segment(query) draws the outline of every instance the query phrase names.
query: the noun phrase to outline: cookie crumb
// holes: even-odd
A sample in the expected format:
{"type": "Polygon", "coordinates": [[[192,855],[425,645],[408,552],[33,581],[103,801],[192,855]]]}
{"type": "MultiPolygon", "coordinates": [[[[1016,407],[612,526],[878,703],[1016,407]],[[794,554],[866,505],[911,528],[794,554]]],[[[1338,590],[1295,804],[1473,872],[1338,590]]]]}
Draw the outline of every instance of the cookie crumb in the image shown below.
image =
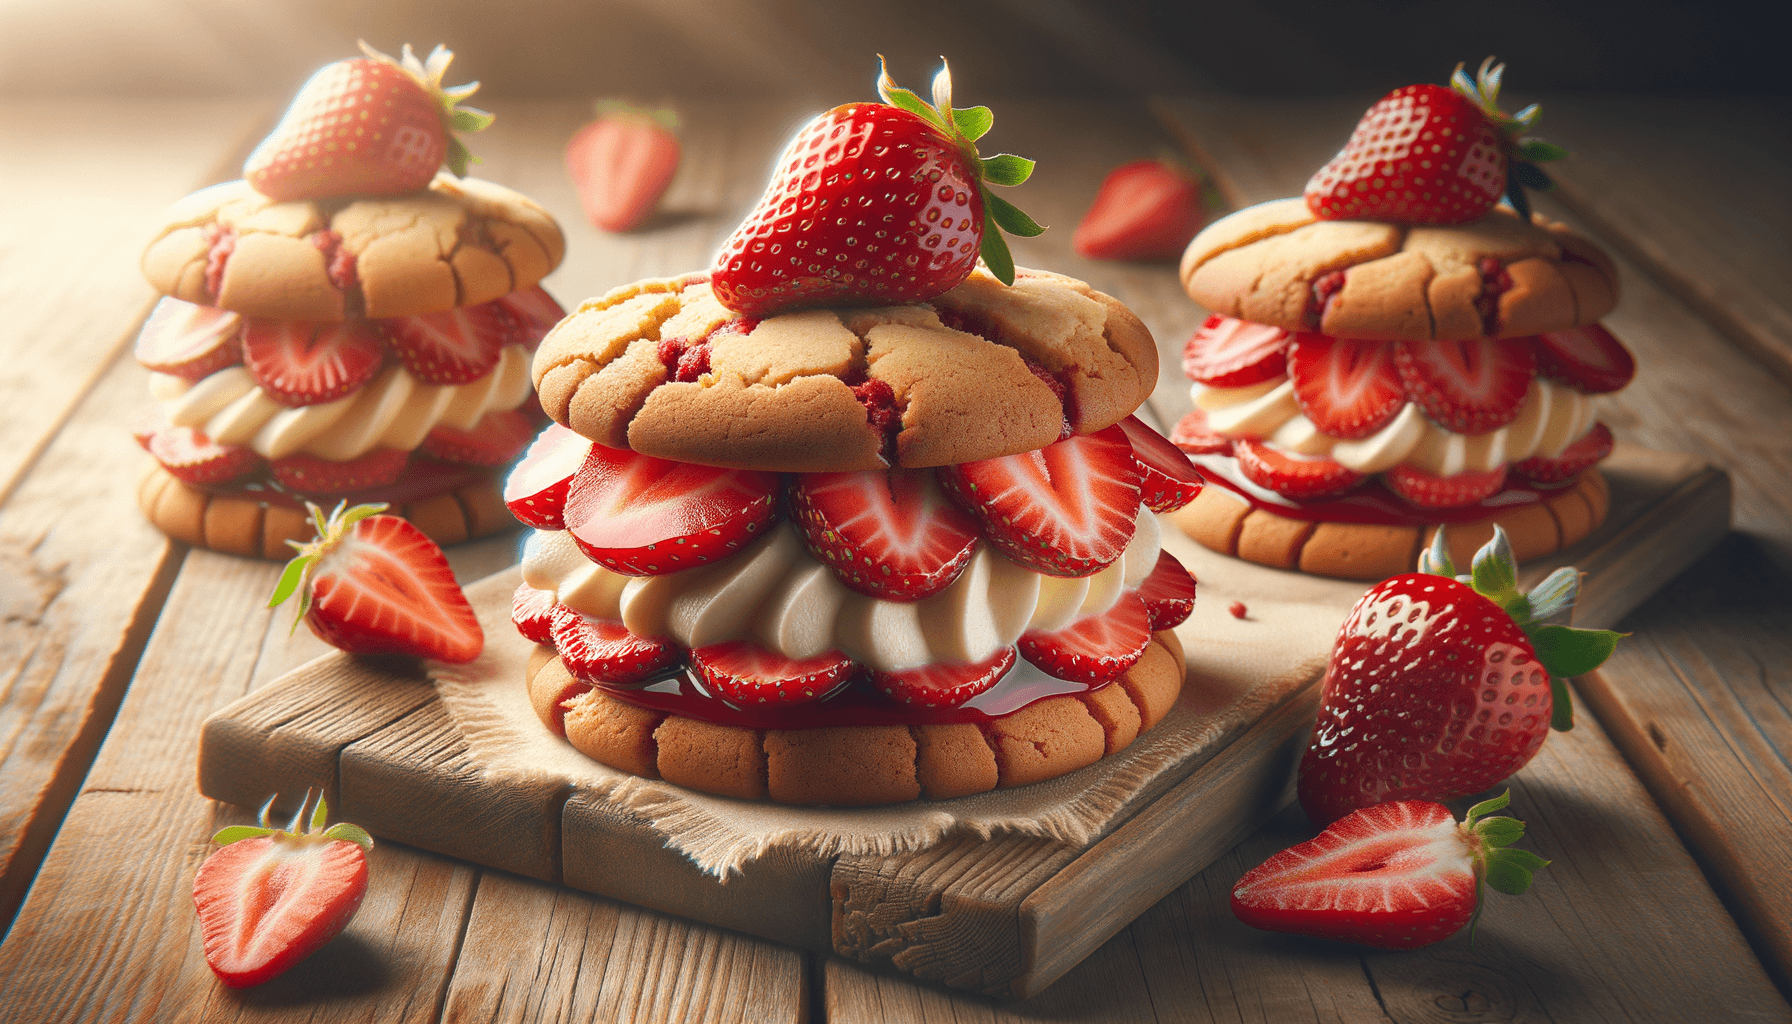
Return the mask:
{"type": "Polygon", "coordinates": [[[1248,614],[1248,608],[1243,602],[1235,601],[1229,605],[1228,611],[1234,618],[1242,620],[1246,619],[1248,614]]]}

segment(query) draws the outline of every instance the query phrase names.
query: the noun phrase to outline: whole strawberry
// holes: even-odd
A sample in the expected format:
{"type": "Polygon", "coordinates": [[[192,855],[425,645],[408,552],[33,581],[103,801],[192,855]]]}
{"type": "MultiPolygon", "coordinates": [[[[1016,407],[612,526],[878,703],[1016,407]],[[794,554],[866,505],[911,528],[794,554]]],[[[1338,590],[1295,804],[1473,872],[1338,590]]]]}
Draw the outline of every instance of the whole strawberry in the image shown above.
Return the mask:
{"type": "Polygon", "coordinates": [[[361,43],[365,56],[327,64],[305,82],[273,132],[259,144],[245,163],[244,176],[257,191],[281,202],[355,195],[398,195],[425,187],[445,163],[456,176],[465,174],[471,155],[454,133],[482,130],[494,120],[489,113],[456,105],[476,91],[479,83],[444,88],[442,80],[453,53],[438,45],[426,61],[419,61],[406,44],[398,61],[361,43]]]}
{"type": "Polygon", "coordinates": [[[1030,237],[1044,230],[1023,213],[988,190],[988,184],[1019,185],[1030,176],[1034,162],[1010,154],[979,158],[975,143],[994,123],[988,107],[952,108],[950,71],[943,67],[934,80],[932,106],[881,73],[878,87],[884,103],[853,103],[834,108],[807,124],[783,153],[762,200],[722,247],[713,270],[712,287],[723,305],[746,316],[765,316],[780,310],[817,305],[891,305],[923,301],[953,289],[968,276],[980,257],[1004,284],[1014,281],[1013,261],[1001,231],[1030,237]]]}
{"type": "Polygon", "coordinates": [[[584,213],[594,225],[609,232],[627,232],[641,225],[651,216],[676,171],[681,157],[681,145],[675,133],[679,119],[671,109],[645,110],[611,99],[597,103],[598,117],[581,128],[568,142],[564,155],[566,168],[574,183],[584,213]]]}
{"type": "Polygon", "coordinates": [[[1445,800],[1485,790],[1519,770],[1538,751],[1550,727],[1571,728],[1571,708],[1564,679],[1590,671],[1610,656],[1621,633],[1543,624],[1571,607],[1578,590],[1578,573],[1568,566],[1558,570],[1527,595],[1516,591],[1516,564],[1504,531],[1496,526],[1494,538],[1475,555],[1472,575],[1456,577],[1440,529],[1432,548],[1420,556],[1420,572],[1390,578],[1365,592],[1341,627],[1322,685],[1322,703],[1311,742],[1300,763],[1297,794],[1312,820],[1326,824],[1358,808],[1401,799],[1445,800]]]}

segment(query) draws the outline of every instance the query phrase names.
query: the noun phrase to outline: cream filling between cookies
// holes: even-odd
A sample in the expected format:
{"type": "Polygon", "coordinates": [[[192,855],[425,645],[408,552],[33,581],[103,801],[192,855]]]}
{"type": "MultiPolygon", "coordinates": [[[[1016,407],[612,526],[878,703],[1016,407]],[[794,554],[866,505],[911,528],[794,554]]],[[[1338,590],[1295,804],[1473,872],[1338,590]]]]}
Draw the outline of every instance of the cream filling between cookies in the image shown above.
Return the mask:
{"type": "Polygon", "coordinates": [[[1416,403],[1407,402],[1391,423],[1367,438],[1346,441],[1325,435],[1300,411],[1290,378],[1283,377],[1240,388],[1216,388],[1196,383],[1191,387],[1194,405],[1206,412],[1208,428],[1227,437],[1259,439],[1279,449],[1310,456],[1327,456],[1359,474],[1377,474],[1404,463],[1439,477],[1468,472],[1484,472],[1537,455],[1554,458],[1594,426],[1597,410],[1591,398],[1569,386],[1542,378],[1533,379],[1517,417],[1503,428],[1477,435],[1454,434],[1427,418],[1416,403]]]}
{"type": "Polygon", "coordinates": [[[490,373],[460,386],[421,384],[401,364],[392,363],[356,391],[330,402],[298,407],[283,406],[266,393],[242,364],[225,368],[193,384],[173,375],[152,373],[150,388],[173,425],[193,427],[219,443],[246,445],[270,461],[300,452],[335,461],[349,461],[380,447],[411,451],[440,423],[467,431],[489,412],[515,410],[531,397],[531,354],[523,345],[506,345],[490,373]]]}
{"type": "Polygon", "coordinates": [[[743,638],[797,660],[835,649],[879,671],[898,671],[935,663],[981,661],[1030,630],[1057,631],[1084,617],[1106,612],[1127,592],[1135,590],[1157,565],[1161,531],[1156,515],[1141,506],[1132,539],[1116,562],[1088,578],[1068,579],[1041,575],[1014,563],[981,540],[962,574],[941,592],[917,602],[886,601],[851,591],[807,551],[796,528],[786,521],[739,554],[718,563],[660,576],[630,578],[589,561],[566,531],[535,531],[525,546],[521,572],[529,586],[554,593],[556,601],[593,618],[619,619],[638,636],[670,637],[688,649],[743,638]]]}

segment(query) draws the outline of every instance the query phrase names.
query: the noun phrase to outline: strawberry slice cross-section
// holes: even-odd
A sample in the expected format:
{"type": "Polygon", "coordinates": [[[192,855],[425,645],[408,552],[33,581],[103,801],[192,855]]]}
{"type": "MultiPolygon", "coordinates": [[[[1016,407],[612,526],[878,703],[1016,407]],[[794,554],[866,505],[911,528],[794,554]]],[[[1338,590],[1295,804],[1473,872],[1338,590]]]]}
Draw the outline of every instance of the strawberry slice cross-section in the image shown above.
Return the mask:
{"type": "Polygon", "coordinates": [[[1353,487],[1362,480],[1362,475],[1329,458],[1299,456],[1281,451],[1256,440],[1237,439],[1234,444],[1234,454],[1240,472],[1254,483],[1289,498],[1306,499],[1338,493],[1353,487]]]}
{"type": "Polygon", "coordinates": [[[1183,507],[1193,500],[1204,484],[1203,478],[1181,449],[1135,416],[1130,415],[1119,423],[1132,446],[1141,474],[1141,502],[1155,513],[1167,513],[1183,507]]]}
{"type": "Polygon", "coordinates": [[[1539,374],[1564,381],[1585,393],[1605,393],[1619,390],[1628,384],[1635,374],[1635,359],[1622,343],[1600,324],[1593,323],[1560,331],[1546,332],[1533,338],[1539,374]]]}
{"type": "Polygon", "coordinates": [[[572,478],[583,464],[594,443],[563,425],[552,424],[535,439],[522,459],[506,480],[503,497],[512,515],[527,526],[544,530],[565,530],[563,512],[572,478]]]}
{"type": "Polygon", "coordinates": [[[1159,556],[1154,568],[1140,584],[1136,593],[1147,609],[1151,632],[1174,628],[1186,620],[1192,613],[1196,597],[1196,579],[1169,551],[1160,549],[1159,556]]]}
{"type": "Polygon", "coordinates": [[[1538,364],[1534,348],[1523,340],[1478,338],[1442,341],[1404,341],[1396,343],[1395,358],[1408,396],[1437,424],[1458,434],[1483,434],[1512,422],[1519,414],[1538,364]]]}
{"type": "Polygon", "coordinates": [[[511,316],[512,325],[511,340],[524,346],[532,353],[546,335],[566,315],[562,306],[540,284],[529,288],[510,293],[494,301],[511,316]]]}
{"type": "Polygon", "coordinates": [[[1449,476],[1440,477],[1408,464],[1399,464],[1385,473],[1382,478],[1390,490],[1414,506],[1426,509],[1452,508],[1473,505],[1500,491],[1506,481],[1507,467],[1502,465],[1488,471],[1467,471],[1449,476]]]}
{"type": "Polygon", "coordinates": [[[327,403],[348,394],[376,375],[386,357],[378,334],[366,320],[352,320],[339,323],[291,322],[247,319],[242,334],[244,362],[252,377],[272,399],[286,406],[305,406],[327,403]]]}
{"type": "Polygon", "coordinates": [[[564,605],[556,605],[550,614],[552,639],[568,672],[581,681],[624,687],[638,686],[682,660],[684,652],[677,644],[665,639],[639,636],[629,632],[620,620],[593,618],[564,605]]]}
{"type": "Polygon", "coordinates": [[[992,687],[1016,664],[1017,656],[1014,646],[1005,646],[981,661],[972,663],[936,663],[899,671],[873,671],[871,680],[874,687],[891,699],[904,704],[931,708],[958,707],[992,687]]]}
{"type": "Polygon", "coordinates": [[[691,652],[691,663],[709,687],[726,699],[740,705],[775,703],[807,703],[825,699],[853,678],[857,670],[857,665],[836,649],[804,659],[794,659],[738,639],[698,648],[691,652]]]}
{"type": "Polygon", "coordinates": [[[1137,593],[1127,593],[1103,614],[1084,617],[1065,629],[1054,633],[1025,632],[1018,641],[1021,655],[1039,669],[1056,678],[1096,685],[1104,684],[1116,678],[1134,665],[1142,656],[1151,639],[1151,615],[1137,593]]]}
{"type": "Polygon", "coordinates": [[[536,424],[529,414],[520,409],[487,411],[470,429],[463,430],[444,423],[437,424],[422,441],[418,449],[426,455],[445,461],[474,466],[491,467],[502,466],[514,460],[530,443],[536,424]]]}
{"type": "Polygon", "coordinates": [[[538,644],[548,645],[553,643],[553,611],[557,606],[555,592],[548,590],[536,589],[525,582],[520,584],[513,595],[512,608],[512,621],[521,635],[538,644]]]}
{"type": "Polygon", "coordinates": [[[931,596],[954,582],[972,558],[979,535],[976,521],[943,497],[931,471],[893,469],[852,472],[802,474],[791,489],[791,513],[810,552],[850,589],[877,598],[908,602],[931,596]]]}
{"type": "Polygon", "coordinates": [[[200,485],[221,483],[236,479],[263,464],[260,456],[247,446],[218,443],[192,427],[164,426],[151,432],[139,436],[139,441],[171,475],[187,483],[200,485]]]}
{"type": "Polygon", "coordinates": [[[174,375],[195,383],[217,371],[242,362],[243,356],[240,333],[242,322],[238,314],[165,296],[157,304],[136,339],[134,353],[138,362],[151,371],[174,375]]]}
{"type": "Polygon", "coordinates": [[[1288,370],[1298,405],[1322,435],[1342,439],[1360,439],[1372,435],[1392,421],[1406,402],[1405,388],[1395,360],[1393,343],[1339,338],[1311,332],[1298,333],[1288,352],[1288,370]]]}
{"type": "Polygon", "coordinates": [[[1260,383],[1283,375],[1286,368],[1286,354],[1290,344],[1290,333],[1285,329],[1215,314],[1209,316],[1185,344],[1183,366],[1186,376],[1210,387],[1231,388],[1260,383]]]}
{"type": "Polygon", "coordinates": [[[780,481],[775,473],[692,465],[594,444],[570,484],[563,519],[575,542],[595,563],[631,576],[661,575],[707,563],[732,554],[765,531],[776,515],[780,481]]]}
{"type": "Polygon", "coordinates": [[[390,318],[380,321],[392,349],[413,377],[424,384],[464,384],[481,378],[497,364],[503,347],[515,329],[512,315],[497,301],[427,314],[390,318]]]}

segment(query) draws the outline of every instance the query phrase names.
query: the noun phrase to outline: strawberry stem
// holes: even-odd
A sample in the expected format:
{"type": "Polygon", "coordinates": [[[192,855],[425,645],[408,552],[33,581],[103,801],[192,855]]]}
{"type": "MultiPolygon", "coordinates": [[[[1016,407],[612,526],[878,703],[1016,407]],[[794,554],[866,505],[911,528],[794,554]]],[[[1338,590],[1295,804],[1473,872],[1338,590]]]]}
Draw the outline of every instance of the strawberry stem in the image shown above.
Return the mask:
{"type": "Polygon", "coordinates": [[[438,43],[426,60],[419,61],[408,43],[403,45],[400,58],[396,59],[375,49],[363,40],[358,40],[359,47],[368,58],[398,67],[418,83],[441,107],[442,122],[447,136],[448,148],[445,163],[454,176],[464,177],[471,162],[478,162],[457,135],[485,130],[496,119],[491,113],[471,107],[458,107],[459,103],[473,95],[480,88],[477,81],[453,87],[444,86],[442,80],[453,57],[453,52],[438,43]]]}
{"type": "Polygon", "coordinates": [[[1536,137],[1520,137],[1540,120],[1541,112],[1539,104],[1530,104],[1512,116],[1500,109],[1498,100],[1505,67],[1490,56],[1483,61],[1474,79],[1469,78],[1460,62],[1449,77],[1452,89],[1473,101],[1501,133],[1506,142],[1509,165],[1506,200],[1527,223],[1533,214],[1525,189],[1548,190],[1554,183],[1536,163],[1563,159],[1569,151],[1536,137]]]}
{"type": "Polygon", "coordinates": [[[261,807],[258,816],[259,826],[228,826],[215,834],[211,840],[221,846],[260,836],[282,836],[297,840],[315,842],[320,840],[353,842],[361,846],[365,852],[371,853],[373,848],[372,836],[358,826],[343,821],[324,829],[327,818],[327,804],[322,791],[317,791],[316,803],[306,824],[306,808],[311,805],[313,791],[309,788],[289,824],[284,828],[273,827],[270,818],[272,806],[279,794],[272,795],[261,807]]]}

